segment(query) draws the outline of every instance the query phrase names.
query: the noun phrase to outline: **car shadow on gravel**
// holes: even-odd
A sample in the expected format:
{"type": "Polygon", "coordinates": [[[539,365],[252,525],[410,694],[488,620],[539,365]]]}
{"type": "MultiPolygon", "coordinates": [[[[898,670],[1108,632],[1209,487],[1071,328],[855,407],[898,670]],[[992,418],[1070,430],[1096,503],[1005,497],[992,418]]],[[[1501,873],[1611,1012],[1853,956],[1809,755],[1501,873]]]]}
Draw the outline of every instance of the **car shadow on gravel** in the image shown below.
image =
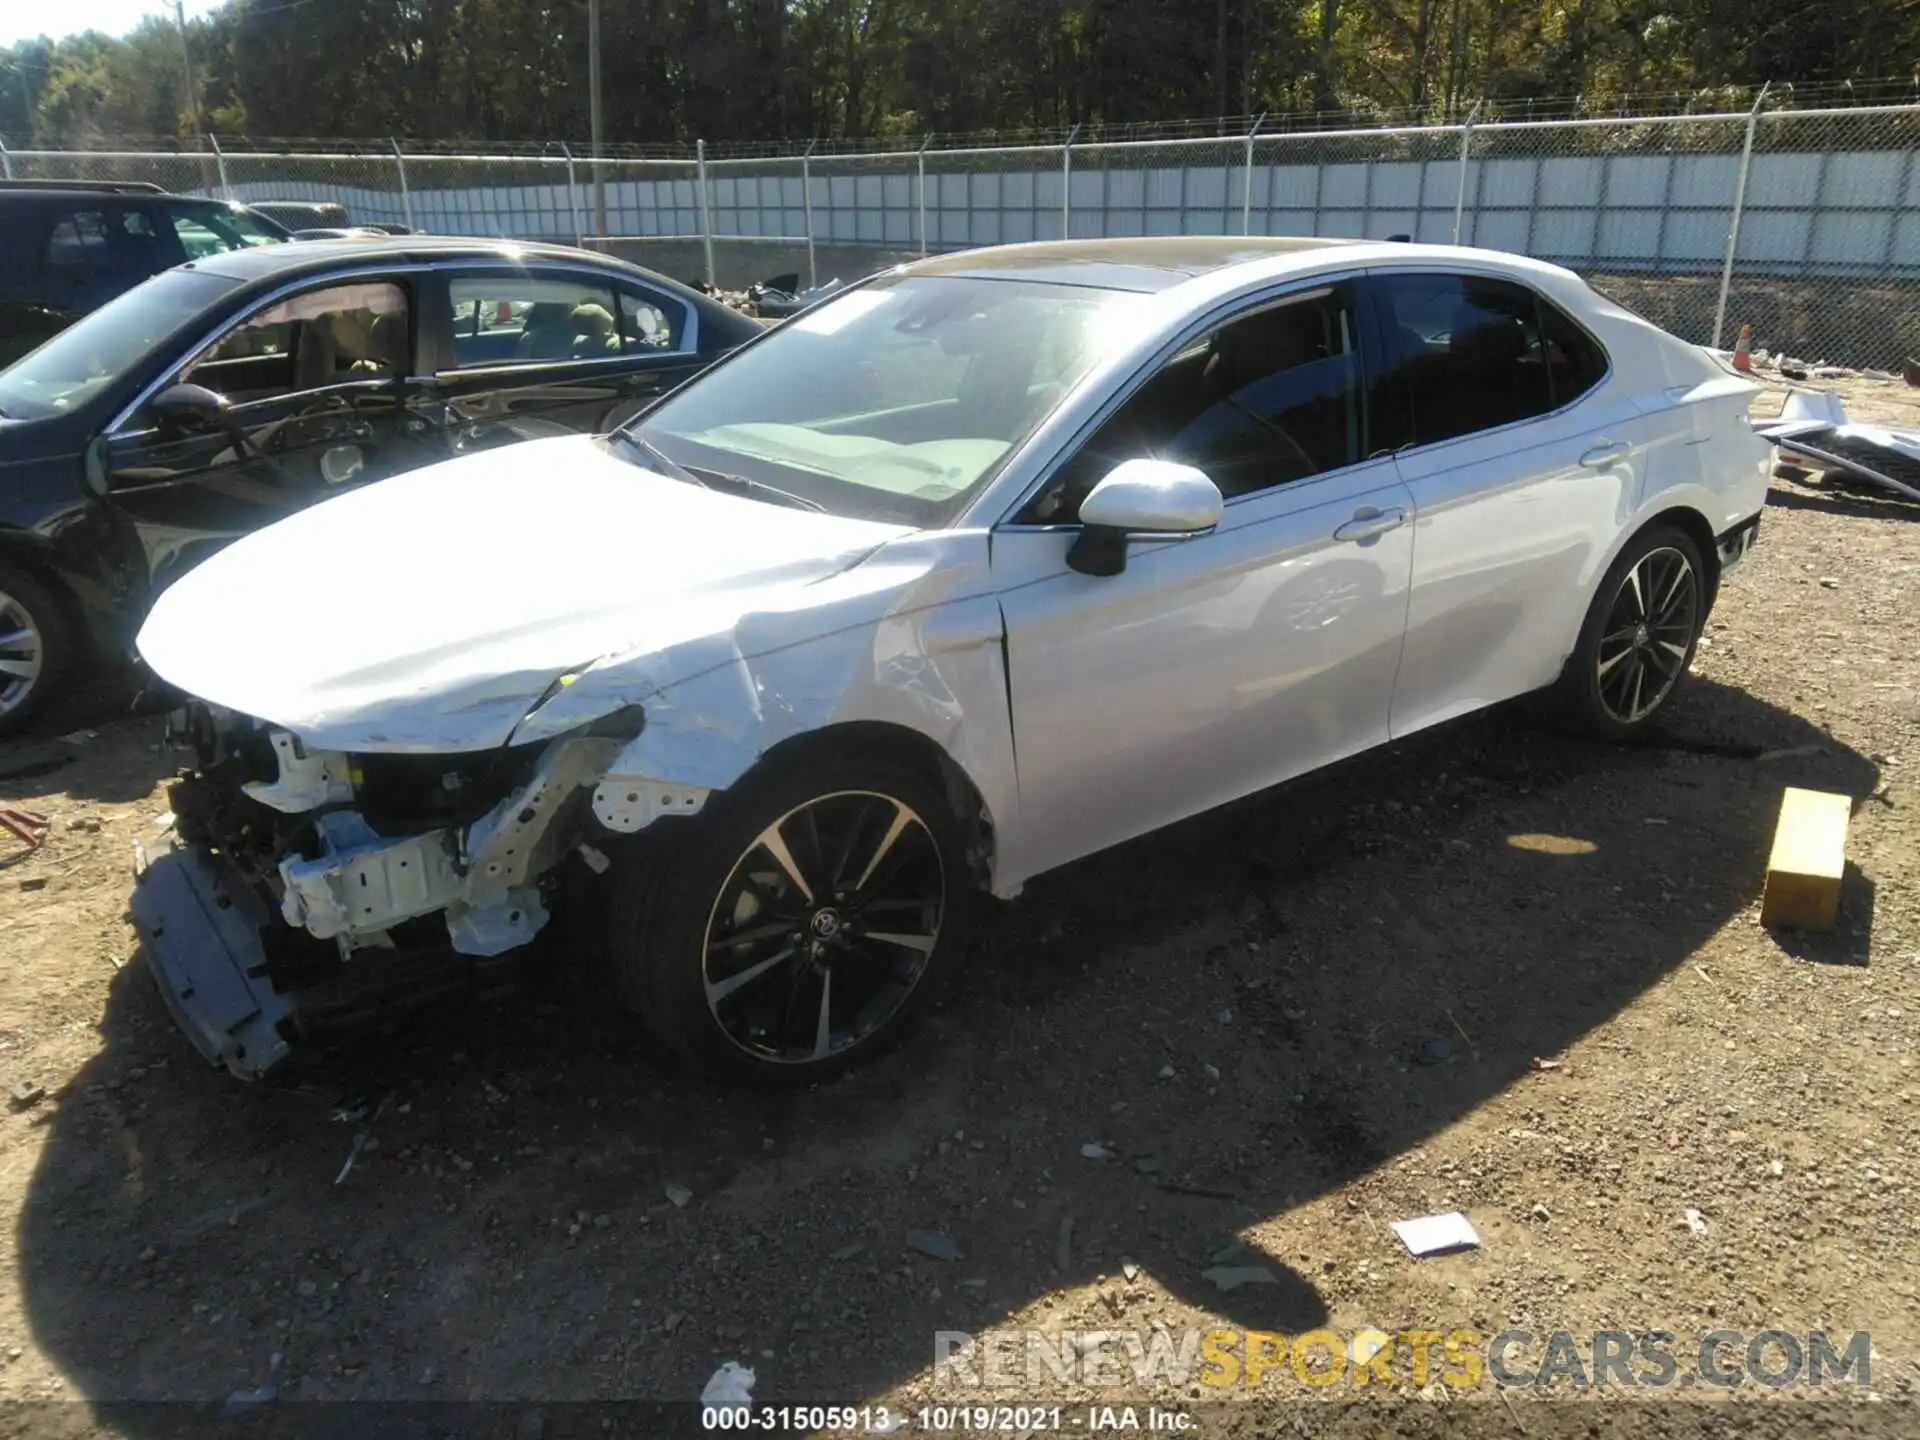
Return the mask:
{"type": "Polygon", "coordinates": [[[165,724],[160,717],[163,697],[142,689],[138,678],[123,668],[102,672],[58,698],[19,735],[0,740],[0,794],[61,792],[67,799],[117,803],[142,798],[177,768],[175,758],[160,748],[165,724]],[[128,740],[133,734],[141,735],[137,744],[128,740]]]}
{"type": "MultiPolygon", "coordinates": [[[[756,1400],[852,1403],[922,1374],[939,1333],[1000,1325],[1141,1330],[1174,1299],[1249,1326],[1297,1331],[1327,1318],[1326,1258],[1288,1228],[1287,1214],[1424,1143],[1612,1016],[1729,922],[1751,923],[1782,784],[1870,793],[1875,767],[1799,718],[1702,679],[1685,695],[1662,742],[1625,749],[1555,737],[1505,710],[1443,728],[1043,877],[984,926],[962,984],[896,1052],[821,1090],[770,1098],[645,1065],[597,980],[588,942],[553,937],[507,1002],[445,1006],[335,1053],[288,1082],[246,1088],[205,1069],[174,1030],[142,965],[116,976],[99,1022],[100,1051],[47,1106],[48,1139],[23,1209],[17,1256],[29,1324],[75,1392],[101,1400],[210,1400],[271,1383],[281,1399],[550,1400],[693,1398],[719,1362],[740,1358],[759,1372],[756,1400]],[[1266,1279],[1222,1290],[1215,1268],[1262,1271],[1266,1279]]],[[[1382,1236],[1387,1220],[1354,1198],[1350,1222],[1382,1236]]]]}
{"type": "Polygon", "coordinates": [[[1784,508],[1817,511],[1829,514],[1859,518],[1920,521],[1920,504],[1892,494],[1865,481],[1835,483],[1830,480],[1818,488],[1787,489],[1777,486],[1770,490],[1767,504],[1784,508]]]}

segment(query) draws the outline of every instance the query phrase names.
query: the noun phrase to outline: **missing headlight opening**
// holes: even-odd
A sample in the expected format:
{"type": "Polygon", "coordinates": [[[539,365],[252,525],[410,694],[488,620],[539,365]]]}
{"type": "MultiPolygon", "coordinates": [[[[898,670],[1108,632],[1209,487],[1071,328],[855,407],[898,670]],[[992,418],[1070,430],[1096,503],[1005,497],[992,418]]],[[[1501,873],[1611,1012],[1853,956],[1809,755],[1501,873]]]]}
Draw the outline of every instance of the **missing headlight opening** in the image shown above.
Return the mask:
{"type": "Polygon", "coordinates": [[[611,862],[591,841],[639,831],[663,816],[695,816],[711,791],[698,786],[607,773],[619,751],[643,728],[641,707],[627,706],[562,738],[448,756],[347,752],[306,746],[294,733],[198,702],[170,718],[169,735],[196,763],[169,791],[183,848],[166,884],[140,883],[134,916],[153,947],[166,950],[156,969],[187,1029],[208,1055],[249,1079],[285,1060],[305,1022],[299,1006],[300,977],[323,967],[391,984],[396,970],[445,967],[431,952],[490,958],[528,944],[551,919],[542,884],[572,851],[598,876],[611,862]],[[222,955],[193,957],[165,941],[191,931],[168,918],[183,905],[210,903],[229,922],[217,927],[222,955]]]}

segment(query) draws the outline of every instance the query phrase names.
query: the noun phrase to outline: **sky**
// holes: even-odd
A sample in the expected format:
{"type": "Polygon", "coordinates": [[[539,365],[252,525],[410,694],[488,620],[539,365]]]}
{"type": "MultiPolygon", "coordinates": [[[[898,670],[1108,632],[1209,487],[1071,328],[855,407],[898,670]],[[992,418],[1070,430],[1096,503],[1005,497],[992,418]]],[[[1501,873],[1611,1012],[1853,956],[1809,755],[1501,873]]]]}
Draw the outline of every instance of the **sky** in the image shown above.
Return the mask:
{"type": "MultiPolygon", "coordinates": [[[[135,27],[148,14],[172,15],[172,4],[156,0],[58,0],[57,4],[42,3],[38,0],[0,0],[0,47],[43,34],[54,39],[93,28],[114,35],[122,35],[135,27]]],[[[221,0],[184,0],[188,18],[215,9],[221,0]]]]}

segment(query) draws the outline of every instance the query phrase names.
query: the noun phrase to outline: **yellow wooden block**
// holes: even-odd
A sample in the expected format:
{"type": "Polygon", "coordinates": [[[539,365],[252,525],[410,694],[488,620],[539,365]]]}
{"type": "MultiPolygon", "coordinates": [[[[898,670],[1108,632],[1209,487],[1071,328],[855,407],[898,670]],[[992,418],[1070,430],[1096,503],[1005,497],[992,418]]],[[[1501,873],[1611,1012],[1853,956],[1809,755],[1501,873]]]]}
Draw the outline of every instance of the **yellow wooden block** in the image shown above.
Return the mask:
{"type": "Polygon", "coordinates": [[[1760,923],[1810,930],[1830,930],[1835,922],[1845,867],[1846,836],[1851,813],[1850,796],[1787,787],[1784,792],[1766,878],[1760,923]]]}

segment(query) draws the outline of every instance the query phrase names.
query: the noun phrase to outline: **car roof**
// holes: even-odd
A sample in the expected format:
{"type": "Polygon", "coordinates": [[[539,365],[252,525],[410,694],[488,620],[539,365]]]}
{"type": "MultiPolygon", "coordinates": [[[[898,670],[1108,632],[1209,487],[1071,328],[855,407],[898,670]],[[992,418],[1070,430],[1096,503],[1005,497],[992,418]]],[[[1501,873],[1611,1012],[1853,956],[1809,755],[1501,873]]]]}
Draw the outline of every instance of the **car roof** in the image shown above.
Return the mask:
{"type": "Polygon", "coordinates": [[[539,261],[585,265],[667,291],[710,319],[725,307],[687,284],[615,256],[562,245],[491,238],[410,234],[397,236],[320,238],[257,246],[212,255],[180,267],[256,286],[367,265],[498,260],[509,263],[539,261]]]}
{"type": "Polygon", "coordinates": [[[906,274],[1026,280],[1155,293],[1218,270],[1298,254],[1317,252],[1366,242],[1320,237],[1184,235],[1037,242],[982,248],[929,258],[903,267],[906,274]]]}
{"type": "Polygon", "coordinates": [[[511,264],[533,261],[586,265],[609,275],[626,275],[637,283],[668,292],[703,317],[702,324],[725,323],[725,317],[745,319],[697,289],[671,277],[611,255],[563,245],[492,238],[411,234],[394,236],[322,238],[256,246],[216,254],[175,267],[234,281],[254,290],[367,266],[499,261],[511,264]]]}
{"type": "Polygon", "coordinates": [[[332,270],[343,265],[473,260],[539,260],[598,263],[615,269],[636,269],[616,258],[564,246],[474,237],[405,235],[401,236],[328,238],[285,245],[256,246],[222,253],[191,263],[195,269],[242,281],[295,277],[304,272],[332,270]]]}

